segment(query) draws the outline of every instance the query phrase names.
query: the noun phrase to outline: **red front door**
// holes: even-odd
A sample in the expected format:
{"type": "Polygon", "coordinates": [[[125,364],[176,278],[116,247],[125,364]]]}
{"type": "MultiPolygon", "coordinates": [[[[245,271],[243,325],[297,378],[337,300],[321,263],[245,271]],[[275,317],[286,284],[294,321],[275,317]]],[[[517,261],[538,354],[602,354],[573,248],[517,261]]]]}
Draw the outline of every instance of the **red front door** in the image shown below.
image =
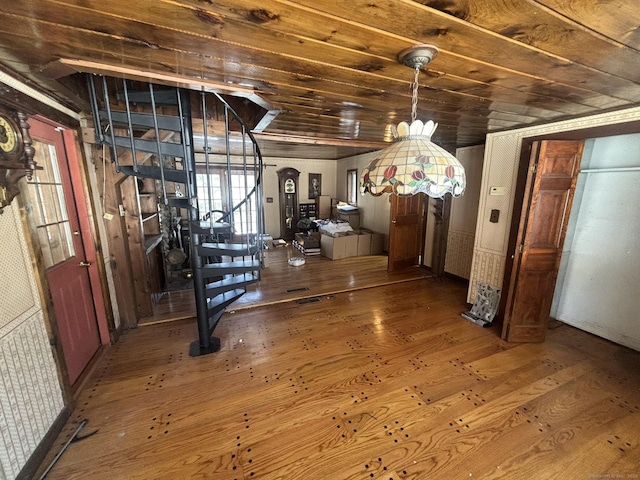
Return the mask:
{"type": "Polygon", "coordinates": [[[30,198],[44,260],[47,270],[47,278],[51,293],[58,331],[70,384],[74,384],[100,346],[100,339],[96,314],[89,278],[89,269],[97,267],[86,260],[81,228],[76,206],[76,194],[80,193],[82,185],[73,185],[62,131],[53,126],[35,119],[29,119],[37,164],[44,169],[37,171],[29,185],[30,198]]]}

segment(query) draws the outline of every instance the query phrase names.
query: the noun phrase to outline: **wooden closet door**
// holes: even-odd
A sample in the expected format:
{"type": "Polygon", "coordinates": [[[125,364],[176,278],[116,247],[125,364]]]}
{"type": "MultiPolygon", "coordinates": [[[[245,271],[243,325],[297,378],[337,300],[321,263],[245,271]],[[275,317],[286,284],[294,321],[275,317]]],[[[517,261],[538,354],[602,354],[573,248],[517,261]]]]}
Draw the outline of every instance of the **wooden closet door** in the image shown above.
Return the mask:
{"type": "Polygon", "coordinates": [[[542,342],[545,337],[561,255],[584,144],[582,141],[543,141],[533,146],[518,236],[513,268],[510,281],[502,334],[503,339],[514,342],[542,342]]]}

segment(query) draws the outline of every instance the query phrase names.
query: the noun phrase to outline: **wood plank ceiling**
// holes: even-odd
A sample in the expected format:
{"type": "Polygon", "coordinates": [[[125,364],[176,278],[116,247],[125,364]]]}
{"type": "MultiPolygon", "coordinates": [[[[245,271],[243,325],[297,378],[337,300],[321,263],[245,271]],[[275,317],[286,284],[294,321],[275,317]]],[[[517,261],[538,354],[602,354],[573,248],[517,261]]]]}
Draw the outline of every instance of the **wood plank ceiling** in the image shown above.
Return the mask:
{"type": "Polygon", "coordinates": [[[64,73],[59,60],[69,59],[120,67],[252,90],[281,112],[265,129],[262,139],[273,138],[280,149],[290,141],[305,142],[301,148],[310,156],[338,157],[378,148],[388,132],[389,125],[410,119],[412,70],[397,62],[397,53],[415,44],[435,44],[441,51],[435,60],[423,69],[420,79],[418,118],[440,122],[433,140],[449,149],[482,143],[487,132],[558,120],[632,106],[640,102],[640,11],[637,0],[402,0],[219,0],[161,0],[136,2],[120,0],[22,0],[18,2],[3,2],[0,8],[0,62],[5,70],[15,73],[76,110],[87,108],[82,95],[64,73]],[[326,146],[325,153],[315,152],[317,145],[326,146]]]}

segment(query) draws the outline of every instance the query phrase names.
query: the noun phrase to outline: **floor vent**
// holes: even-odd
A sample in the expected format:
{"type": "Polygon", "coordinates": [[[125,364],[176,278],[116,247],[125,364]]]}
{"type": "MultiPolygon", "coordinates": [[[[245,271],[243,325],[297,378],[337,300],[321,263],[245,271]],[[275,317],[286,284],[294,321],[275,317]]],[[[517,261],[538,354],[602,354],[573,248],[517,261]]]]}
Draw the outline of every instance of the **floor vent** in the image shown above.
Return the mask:
{"type": "Polygon", "coordinates": [[[306,291],[310,290],[307,288],[309,287],[298,287],[300,288],[295,288],[286,290],[286,293],[292,293],[306,291]]]}
{"type": "Polygon", "coordinates": [[[303,305],[301,304],[315,303],[320,302],[321,298],[319,297],[310,297],[308,298],[300,299],[296,301],[297,303],[303,305]]]}

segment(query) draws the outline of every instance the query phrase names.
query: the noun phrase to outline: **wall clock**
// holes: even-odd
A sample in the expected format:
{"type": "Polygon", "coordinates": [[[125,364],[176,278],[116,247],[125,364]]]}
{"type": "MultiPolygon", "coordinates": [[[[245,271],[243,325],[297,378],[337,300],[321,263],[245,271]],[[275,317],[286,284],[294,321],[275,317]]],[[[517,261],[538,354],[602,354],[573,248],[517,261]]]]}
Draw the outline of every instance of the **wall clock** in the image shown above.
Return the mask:
{"type": "Polygon", "coordinates": [[[6,110],[0,108],[0,155],[3,160],[13,162],[20,161],[24,151],[24,147],[22,134],[17,122],[13,118],[6,110]]]}
{"type": "Polygon", "coordinates": [[[35,151],[32,145],[32,141],[28,131],[29,127],[27,120],[27,115],[23,112],[16,112],[0,105],[0,215],[3,211],[4,207],[9,205],[13,199],[20,193],[19,186],[20,179],[25,176],[30,180],[34,170],[42,168],[37,166],[33,158],[35,151]]]}

